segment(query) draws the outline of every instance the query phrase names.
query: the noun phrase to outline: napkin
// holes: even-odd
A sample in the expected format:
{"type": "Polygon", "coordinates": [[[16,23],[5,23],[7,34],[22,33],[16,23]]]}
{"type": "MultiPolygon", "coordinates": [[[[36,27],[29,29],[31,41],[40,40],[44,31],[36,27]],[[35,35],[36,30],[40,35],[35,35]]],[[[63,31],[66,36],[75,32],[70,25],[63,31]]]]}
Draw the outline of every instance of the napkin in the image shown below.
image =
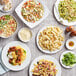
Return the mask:
{"type": "Polygon", "coordinates": [[[1,60],[1,54],[2,48],[0,46],[0,75],[1,75],[9,71],[9,69],[5,67],[1,60]]]}

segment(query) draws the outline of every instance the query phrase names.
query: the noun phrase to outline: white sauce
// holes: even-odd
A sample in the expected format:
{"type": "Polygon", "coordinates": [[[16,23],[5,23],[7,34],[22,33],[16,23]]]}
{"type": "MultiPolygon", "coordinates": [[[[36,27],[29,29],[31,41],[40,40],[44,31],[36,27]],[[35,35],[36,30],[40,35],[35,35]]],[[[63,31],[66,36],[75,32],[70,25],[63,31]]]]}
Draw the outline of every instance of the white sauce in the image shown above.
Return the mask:
{"type": "Polygon", "coordinates": [[[30,30],[26,28],[22,28],[19,32],[19,36],[20,40],[21,40],[25,42],[30,40],[32,36],[32,34],[30,30]]]}

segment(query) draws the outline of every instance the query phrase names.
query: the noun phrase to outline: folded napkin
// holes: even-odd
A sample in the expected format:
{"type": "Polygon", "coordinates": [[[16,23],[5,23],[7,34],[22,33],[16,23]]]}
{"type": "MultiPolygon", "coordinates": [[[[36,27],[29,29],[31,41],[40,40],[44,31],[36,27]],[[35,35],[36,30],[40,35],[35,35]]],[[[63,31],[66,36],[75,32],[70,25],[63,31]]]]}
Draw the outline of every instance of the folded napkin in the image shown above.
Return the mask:
{"type": "Polygon", "coordinates": [[[9,69],[5,67],[1,60],[1,52],[2,48],[0,46],[0,75],[1,75],[9,71],[9,69]]]}

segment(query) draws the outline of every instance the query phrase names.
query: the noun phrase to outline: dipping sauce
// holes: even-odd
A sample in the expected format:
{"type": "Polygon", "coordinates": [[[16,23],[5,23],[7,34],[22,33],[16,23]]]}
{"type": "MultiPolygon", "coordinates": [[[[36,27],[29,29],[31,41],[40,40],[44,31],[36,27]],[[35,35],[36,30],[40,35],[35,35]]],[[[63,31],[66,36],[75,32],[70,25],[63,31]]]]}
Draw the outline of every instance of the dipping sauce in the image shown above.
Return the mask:
{"type": "Polygon", "coordinates": [[[73,47],[74,46],[74,42],[72,41],[70,41],[69,44],[69,46],[73,47]]]}
{"type": "Polygon", "coordinates": [[[19,31],[18,35],[21,41],[26,42],[30,40],[32,36],[32,32],[27,28],[23,28],[19,31]]]}
{"type": "Polygon", "coordinates": [[[68,39],[66,43],[66,45],[67,49],[72,50],[76,48],[76,40],[72,39],[68,39]]]}

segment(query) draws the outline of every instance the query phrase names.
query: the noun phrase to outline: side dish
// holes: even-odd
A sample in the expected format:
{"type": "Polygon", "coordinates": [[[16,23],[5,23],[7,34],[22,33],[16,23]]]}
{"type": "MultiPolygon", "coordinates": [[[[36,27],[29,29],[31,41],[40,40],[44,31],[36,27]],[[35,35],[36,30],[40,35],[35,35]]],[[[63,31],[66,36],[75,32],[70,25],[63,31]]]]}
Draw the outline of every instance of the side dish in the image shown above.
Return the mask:
{"type": "Polygon", "coordinates": [[[63,55],[62,62],[65,66],[70,66],[71,67],[76,64],[76,55],[70,52],[66,53],[63,55]]]}
{"type": "Polygon", "coordinates": [[[68,22],[76,21],[76,1],[74,0],[62,0],[64,1],[60,1],[58,8],[60,16],[61,17],[65,20],[68,20],[68,22]]]}
{"type": "Polygon", "coordinates": [[[32,76],[56,76],[57,72],[56,65],[52,62],[47,60],[41,59],[43,60],[39,60],[36,65],[35,63],[34,66],[35,66],[33,70],[32,68],[33,75],[32,73],[32,76]]]}
{"type": "Polygon", "coordinates": [[[0,0],[0,4],[2,4],[3,8],[4,11],[8,11],[12,9],[12,4],[11,0],[0,0]]]}
{"type": "Polygon", "coordinates": [[[2,15],[4,16],[0,17],[0,37],[6,38],[10,36],[16,31],[17,25],[16,20],[10,15],[2,15]]]}
{"type": "Polygon", "coordinates": [[[30,1],[26,1],[23,5],[21,13],[23,17],[26,21],[34,23],[42,18],[44,14],[44,9],[41,3],[37,1],[33,0],[28,0],[30,1]]]}
{"type": "Polygon", "coordinates": [[[67,49],[72,50],[76,48],[76,40],[74,39],[69,39],[66,41],[66,45],[67,49]]]}
{"type": "Polygon", "coordinates": [[[20,40],[24,42],[28,42],[31,38],[32,37],[32,33],[30,29],[26,28],[24,28],[20,29],[20,31],[18,32],[18,36],[20,40]]]}
{"type": "Polygon", "coordinates": [[[39,39],[38,44],[39,42],[40,47],[44,50],[55,51],[59,49],[60,49],[61,45],[62,47],[62,42],[64,41],[63,30],[58,27],[47,27],[47,28],[40,32],[39,39]]]}
{"type": "Polygon", "coordinates": [[[8,51],[8,54],[7,55],[9,59],[9,63],[15,66],[17,65],[21,65],[21,64],[26,58],[26,50],[25,50],[20,46],[13,46],[15,47],[10,47],[8,51]]]}

